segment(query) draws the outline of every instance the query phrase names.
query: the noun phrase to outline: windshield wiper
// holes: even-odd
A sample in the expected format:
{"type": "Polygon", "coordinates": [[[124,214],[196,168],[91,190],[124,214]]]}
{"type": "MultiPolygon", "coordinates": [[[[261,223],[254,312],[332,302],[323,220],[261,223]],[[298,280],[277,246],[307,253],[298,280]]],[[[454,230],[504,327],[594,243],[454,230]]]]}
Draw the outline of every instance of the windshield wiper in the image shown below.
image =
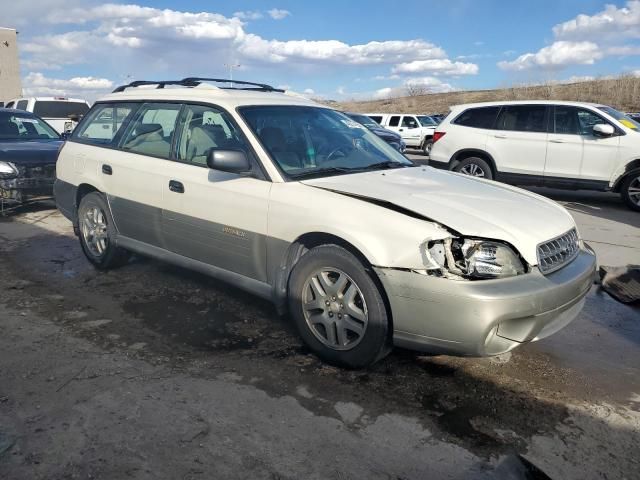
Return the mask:
{"type": "Polygon", "coordinates": [[[354,171],[362,171],[382,169],[391,169],[408,167],[415,166],[415,164],[405,164],[395,161],[385,161],[381,162],[375,163],[361,167],[356,167],[349,170],[354,171]]]}
{"type": "Polygon", "coordinates": [[[326,167],[328,168],[316,169],[307,171],[294,174],[290,174],[291,179],[302,179],[311,177],[319,175],[335,173],[350,173],[355,169],[343,167],[326,167]]]}

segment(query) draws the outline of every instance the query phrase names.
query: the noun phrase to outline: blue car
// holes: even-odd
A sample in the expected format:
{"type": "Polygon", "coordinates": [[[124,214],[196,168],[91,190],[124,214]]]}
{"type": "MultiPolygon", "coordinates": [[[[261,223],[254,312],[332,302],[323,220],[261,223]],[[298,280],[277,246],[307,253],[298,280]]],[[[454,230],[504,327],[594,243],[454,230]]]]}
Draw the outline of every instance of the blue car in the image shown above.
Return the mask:
{"type": "Polygon", "coordinates": [[[384,128],[367,116],[359,113],[345,112],[344,113],[353,120],[361,124],[378,136],[384,140],[395,149],[402,153],[406,150],[406,145],[399,134],[390,130],[384,128]]]}
{"type": "Polygon", "coordinates": [[[52,197],[57,155],[63,141],[59,134],[43,120],[29,112],[12,109],[0,108],[0,214],[8,207],[13,207],[31,201],[52,197]]]}

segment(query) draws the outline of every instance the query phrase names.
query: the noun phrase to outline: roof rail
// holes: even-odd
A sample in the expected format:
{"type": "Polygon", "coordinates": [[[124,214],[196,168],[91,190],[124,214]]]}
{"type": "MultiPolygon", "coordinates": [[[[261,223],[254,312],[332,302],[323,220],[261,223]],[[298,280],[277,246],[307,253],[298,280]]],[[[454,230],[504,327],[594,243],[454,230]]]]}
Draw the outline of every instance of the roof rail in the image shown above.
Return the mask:
{"type": "Polygon", "coordinates": [[[241,85],[240,87],[218,87],[225,89],[230,89],[253,90],[269,92],[284,92],[284,90],[275,88],[269,85],[251,82],[236,80],[212,78],[200,77],[188,77],[181,80],[152,81],[138,80],[125,85],[118,86],[112,93],[117,93],[122,92],[128,88],[132,88],[149,85],[157,85],[156,88],[161,89],[168,85],[175,85],[189,87],[195,87],[204,82],[219,83],[225,83],[241,85]]]}

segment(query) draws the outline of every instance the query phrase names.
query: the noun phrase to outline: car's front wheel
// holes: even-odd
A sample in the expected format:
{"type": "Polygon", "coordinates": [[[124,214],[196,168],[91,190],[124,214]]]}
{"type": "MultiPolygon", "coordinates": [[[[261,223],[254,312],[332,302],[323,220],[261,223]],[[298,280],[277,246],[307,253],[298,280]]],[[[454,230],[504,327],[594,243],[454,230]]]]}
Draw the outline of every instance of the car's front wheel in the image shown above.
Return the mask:
{"type": "Polygon", "coordinates": [[[633,210],[640,211],[640,174],[635,174],[627,177],[623,182],[621,186],[621,196],[624,202],[633,210]]]}
{"type": "Polygon", "coordinates": [[[380,290],[361,262],[352,254],[338,245],[323,245],[312,249],[301,258],[292,271],[289,283],[289,309],[304,342],[322,359],[330,363],[351,368],[361,368],[372,364],[386,355],[390,350],[388,314],[380,290]]]}
{"type": "Polygon", "coordinates": [[[116,246],[114,240],[116,232],[104,195],[98,192],[92,192],[82,197],[78,210],[78,218],[79,236],[82,249],[86,257],[93,265],[99,269],[105,270],[122,265],[128,260],[128,252],[116,246]]]}
{"type": "Polygon", "coordinates": [[[485,178],[491,180],[493,179],[493,173],[488,163],[483,159],[476,157],[471,157],[463,160],[452,169],[455,171],[467,175],[476,177],[485,178]]]}

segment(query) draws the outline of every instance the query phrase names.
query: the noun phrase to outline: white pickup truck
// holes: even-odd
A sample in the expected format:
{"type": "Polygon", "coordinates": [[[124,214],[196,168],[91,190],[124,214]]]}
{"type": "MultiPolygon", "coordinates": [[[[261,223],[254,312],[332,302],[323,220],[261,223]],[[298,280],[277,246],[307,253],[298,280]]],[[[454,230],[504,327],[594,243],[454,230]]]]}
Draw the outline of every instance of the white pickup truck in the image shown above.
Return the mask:
{"type": "Polygon", "coordinates": [[[400,114],[394,114],[370,113],[372,114],[365,114],[385,128],[396,132],[400,134],[407,147],[421,149],[425,155],[429,156],[433,142],[433,135],[438,123],[428,115],[400,114]]]}

